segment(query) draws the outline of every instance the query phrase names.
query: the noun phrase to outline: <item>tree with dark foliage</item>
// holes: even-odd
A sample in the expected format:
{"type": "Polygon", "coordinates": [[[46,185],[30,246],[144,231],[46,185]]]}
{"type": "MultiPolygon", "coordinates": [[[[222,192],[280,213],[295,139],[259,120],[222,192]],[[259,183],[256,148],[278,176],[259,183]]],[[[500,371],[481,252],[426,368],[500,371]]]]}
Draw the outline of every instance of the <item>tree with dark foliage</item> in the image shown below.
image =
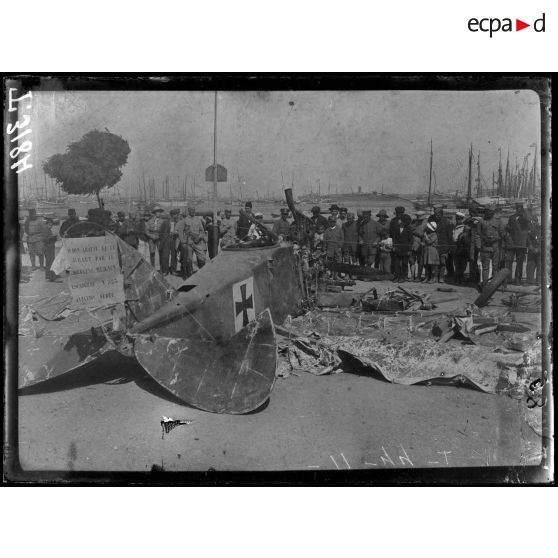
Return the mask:
{"type": "Polygon", "coordinates": [[[91,130],[78,141],[69,144],[65,153],[53,155],[42,163],[43,171],[57,182],[66,193],[73,194],[89,195],[95,193],[100,208],[104,207],[100,197],[100,191],[106,187],[113,187],[120,179],[122,175],[121,167],[126,164],[130,150],[128,142],[119,136],[106,131],[91,130]]]}

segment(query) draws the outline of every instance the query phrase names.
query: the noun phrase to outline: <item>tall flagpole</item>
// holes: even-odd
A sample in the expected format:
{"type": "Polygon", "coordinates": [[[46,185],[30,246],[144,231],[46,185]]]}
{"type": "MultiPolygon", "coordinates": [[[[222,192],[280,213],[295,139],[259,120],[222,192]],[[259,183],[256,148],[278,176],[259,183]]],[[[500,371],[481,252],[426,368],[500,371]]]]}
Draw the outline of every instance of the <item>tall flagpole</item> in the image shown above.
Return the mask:
{"type": "Polygon", "coordinates": [[[432,139],[431,140],[431,144],[430,165],[429,186],[427,205],[429,208],[431,204],[431,197],[432,177],[433,156],[433,152],[432,139]]]}
{"type": "Polygon", "coordinates": [[[217,200],[217,106],[218,98],[217,91],[215,91],[214,117],[214,151],[213,166],[214,170],[213,177],[213,198],[216,204],[217,200]]]}

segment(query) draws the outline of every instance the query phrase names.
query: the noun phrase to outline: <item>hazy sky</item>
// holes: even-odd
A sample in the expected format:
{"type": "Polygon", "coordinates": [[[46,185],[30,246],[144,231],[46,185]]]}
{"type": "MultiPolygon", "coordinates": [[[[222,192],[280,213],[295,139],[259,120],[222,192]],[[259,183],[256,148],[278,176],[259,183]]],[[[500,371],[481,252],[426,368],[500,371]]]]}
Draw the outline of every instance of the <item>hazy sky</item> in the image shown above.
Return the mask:
{"type": "MultiPolygon", "coordinates": [[[[218,162],[228,168],[230,182],[220,185],[220,192],[228,194],[230,184],[237,196],[240,176],[244,196],[268,191],[281,194],[282,172],[286,185],[294,178],[295,192],[300,193],[315,189],[320,179],[322,193],[326,193],[329,182],[332,191],[380,190],[398,192],[426,190],[428,186],[430,138],[434,147],[434,171],[438,190],[455,190],[466,183],[469,143],[473,143],[475,158],[481,150],[481,172],[486,183],[491,185],[493,170],[497,169],[500,146],[504,165],[508,149],[514,166],[516,154],[520,163],[540,137],[539,99],[533,91],[464,92],[402,91],[264,91],[258,92],[219,92],[218,97],[218,162]]],[[[204,169],[213,162],[213,124],[214,92],[131,92],[38,92],[34,94],[32,113],[34,178],[42,184],[44,179],[40,163],[54,153],[63,152],[69,142],[78,140],[91,129],[108,129],[129,141],[131,152],[119,186],[123,196],[130,186],[136,191],[139,175],[155,176],[158,186],[167,174],[172,188],[187,174],[189,186],[195,176],[198,196],[212,188],[204,179],[204,169]]]]}

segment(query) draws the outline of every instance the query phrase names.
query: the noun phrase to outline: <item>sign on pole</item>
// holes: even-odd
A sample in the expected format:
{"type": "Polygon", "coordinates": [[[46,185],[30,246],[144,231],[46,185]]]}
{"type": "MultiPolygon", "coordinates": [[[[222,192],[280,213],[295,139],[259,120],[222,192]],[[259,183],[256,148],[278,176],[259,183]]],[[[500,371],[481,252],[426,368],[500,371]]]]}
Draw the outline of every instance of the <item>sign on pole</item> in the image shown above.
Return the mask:
{"type": "Polygon", "coordinates": [[[125,299],[123,279],[119,263],[117,239],[111,235],[97,237],[75,238],[64,239],[67,253],[67,261],[70,269],[69,282],[69,288],[72,299],[72,308],[81,308],[107,306],[117,303],[124,303],[125,299]]]}
{"type": "MultiPolygon", "coordinates": [[[[217,164],[217,182],[227,182],[227,170],[224,166],[217,164]]],[[[214,166],[212,165],[207,167],[205,171],[205,180],[208,182],[214,182],[214,166]]]]}

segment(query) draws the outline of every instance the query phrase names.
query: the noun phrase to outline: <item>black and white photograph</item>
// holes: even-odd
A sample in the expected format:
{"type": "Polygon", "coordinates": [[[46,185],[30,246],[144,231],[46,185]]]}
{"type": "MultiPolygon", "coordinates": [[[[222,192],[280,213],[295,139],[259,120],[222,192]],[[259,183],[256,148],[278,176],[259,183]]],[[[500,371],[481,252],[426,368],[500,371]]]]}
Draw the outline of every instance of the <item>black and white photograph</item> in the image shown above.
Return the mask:
{"type": "Polygon", "coordinates": [[[4,79],[5,218],[13,222],[4,246],[7,265],[6,462],[13,480],[98,480],[176,475],[247,473],[310,483],[328,478],[387,479],[391,482],[503,482],[505,473],[527,482],[550,482],[549,449],[552,442],[550,326],[550,79],[483,75],[419,76],[179,76],[15,76],[4,79]]]}

